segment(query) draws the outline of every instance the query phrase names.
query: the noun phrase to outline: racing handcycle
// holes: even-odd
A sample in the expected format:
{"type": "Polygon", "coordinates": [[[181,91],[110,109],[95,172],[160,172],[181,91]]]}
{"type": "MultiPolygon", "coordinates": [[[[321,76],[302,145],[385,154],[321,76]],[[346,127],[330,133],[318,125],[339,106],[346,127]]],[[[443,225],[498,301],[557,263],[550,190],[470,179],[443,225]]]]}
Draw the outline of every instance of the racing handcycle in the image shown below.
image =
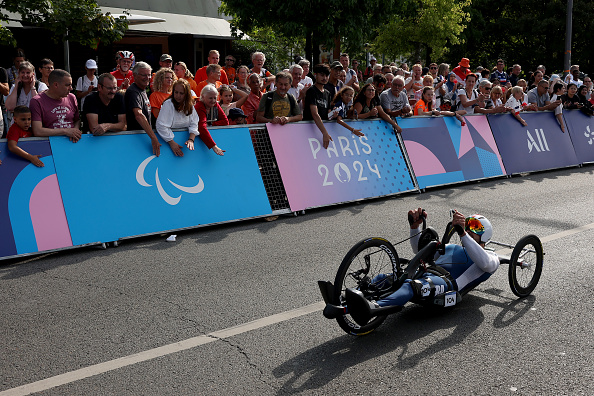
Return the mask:
{"type": "MultiPolygon", "coordinates": [[[[324,316],[329,319],[335,319],[344,331],[352,335],[366,335],[382,324],[388,315],[401,311],[403,306],[378,307],[372,310],[370,321],[360,326],[349,312],[347,301],[347,295],[355,290],[361,293],[369,301],[377,301],[388,296],[400,288],[408,280],[420,279],[429,271],[441,268],[434,263],[436,253],[444,254],[446,243],[460,243],[458,235],[463,233],[461,226],[453,226],[451,220],[447,225],[441,241],[437,232],[432,228],[426,226],[426,218],[422,216],[423,224],[420,233],[418,253],[410,260],[399,257],[393,244],[384,238],[374,237],[363,239],[352,247],[342,261],[336,275],[334,283],[327,281],[318,281],[318,285],[326,305],[323,312],[324,316]],[[386,273],[392,281],[386,282],[386,273]]],[[[489,249],[488,245],[498,245],[512,250],[510,258],[498,254],[500,264],[508,264],[508,275],[511,291],[520,298],[524,298],[531,294],[539,282],[543,266],[544,253],[540,239],[535,235],[525,235],[514,245],[493,241],[487,242],[485,248],[489,249]]],[[[461,302],[462,296],[471,291],[472,287],[459,292],[455,290],[440,293],[431,293],[423,298],[415,297],[410,301],[418,304],[445,307],[454,306],[461,302]]],[[[394,244],[397,245],[416,236],[416,235],[394,244]]]]}

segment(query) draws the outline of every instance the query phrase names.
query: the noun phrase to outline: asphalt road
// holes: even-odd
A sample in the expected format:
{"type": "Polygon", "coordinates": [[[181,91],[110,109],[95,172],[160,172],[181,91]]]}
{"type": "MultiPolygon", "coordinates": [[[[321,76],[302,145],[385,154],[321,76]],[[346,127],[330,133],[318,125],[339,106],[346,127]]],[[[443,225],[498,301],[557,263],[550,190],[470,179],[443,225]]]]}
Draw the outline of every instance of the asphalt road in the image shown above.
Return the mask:
{"type": "MultiPolygon", "coordinates": [[[[503,395],[594,395],[593,320],[594,283],[593,264],[594,213],[592,206],[594,168],[590,166],[430,190],[426,192],[307,211],[304,216],[284,216],[273,222],[258,220],[180,232],[176,242],[165,242],[165,235],[126,241],[119,247],[102,250],[88,248],[57,253],[30,261],[25,259],[0,262],[0,395],[37,393],[43,395],[265,395],[304,394],[409,395],[468,394],[503,395]],[[509,289],[506,266],[464,298],[463,302],[452,311],[435,311],[413,305],[387,319],[375,332],[363,337],[347,336],[335,322],[323,318],[316,280],[332,280],[344,255],[354,243],[368,236],[383,236],[395,242],[408,237],[406,210],[421,206],[429,212],[429,224],[442,232],[452,207],[468,215],[478,211],[488,217],[494,225],[496,240],[513,243],[528,233],[544,238],[545,264],[541,281],[532,296],[518,301],[509,289]]],[[[412,256],[407,242],[396,247],[402,257],[412,256]]]]}

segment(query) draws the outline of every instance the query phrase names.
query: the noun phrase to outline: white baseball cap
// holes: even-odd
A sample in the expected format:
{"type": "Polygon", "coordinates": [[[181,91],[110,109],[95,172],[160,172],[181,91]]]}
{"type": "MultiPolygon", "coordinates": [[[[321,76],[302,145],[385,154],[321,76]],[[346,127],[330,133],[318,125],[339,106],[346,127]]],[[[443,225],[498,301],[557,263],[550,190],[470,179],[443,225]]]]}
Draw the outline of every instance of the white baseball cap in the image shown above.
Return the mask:
{"type": "Polygon", "coordinates": [[[86,61],[85,67],[88,69],[98,69],[96,61],[92,59],[90,59],[86,61]]]}

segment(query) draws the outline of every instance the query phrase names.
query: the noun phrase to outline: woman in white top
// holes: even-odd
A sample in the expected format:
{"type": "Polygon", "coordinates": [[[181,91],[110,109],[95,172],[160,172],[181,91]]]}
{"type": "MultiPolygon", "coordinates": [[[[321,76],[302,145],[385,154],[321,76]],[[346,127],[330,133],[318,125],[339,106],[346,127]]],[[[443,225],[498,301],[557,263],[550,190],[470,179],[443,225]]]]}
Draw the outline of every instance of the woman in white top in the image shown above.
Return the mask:
{"type": "Polygon", "coordinates": [[[461,105],[467,114],[474,114],[474,107],[480,102],[484,102],[484,95],[479,93],[474,88],[477,79],[475,74],[468,74],[465,79],[465,87],[458,90],[457,94],[461,105]]]}
{"type": "Polygon", "coordinates": [[[32,97],[36,96],[39,93],[46,91],[48,88],[42,81],[36,81],[34,66],[28,61],[20,62],[18,69],[18,74],[9,92],[9,94],[6,98],[5,105],[8,112],[9,126],[11,126],[13,122],[12,115],[14,108],[21,105],[28,106],[32,97]]]}
{"type": "Polygon", "coordinates": [[[198,124],[199,118],[194,106],[190,85],[185,79],[179,79],[173,85],[173,91],[170,97],[164,101],[158,116],[156,123],[156,127],[157,131],[163,140],[168,143],[175,156],[183,156],[182,147],[174,141],[174,134],[172,129],[188,129],[190,134],[198,135],[198,124]]]}

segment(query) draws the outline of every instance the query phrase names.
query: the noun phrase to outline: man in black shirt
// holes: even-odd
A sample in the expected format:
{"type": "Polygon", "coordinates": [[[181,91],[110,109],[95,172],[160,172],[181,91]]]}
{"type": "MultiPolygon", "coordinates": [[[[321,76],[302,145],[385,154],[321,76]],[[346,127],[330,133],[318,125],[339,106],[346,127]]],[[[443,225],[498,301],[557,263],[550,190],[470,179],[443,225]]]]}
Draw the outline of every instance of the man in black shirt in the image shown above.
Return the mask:
{"type": "Polygon", "coordinates": [[[117,82],[115,77],[109,73],[105,73],[99,76],[97,91],[93,92],[87,96],[84,105],[83,112],[87,122],[83,125],[87,126],[85,132],[90,132],[94,135],[101,135],[107,132],[117,132],[126,130],[126,114],[123,95],[117,91],[117,82]]]}
{"type": "Polygon", "coordinates": [[[328,133],[322,121],[323,120],[328,120],[328,113],[330,109],[331,95],[329,91],[324,88],[324,85],[328,83],[330,71],[330,68],[324,64],[318,64],[313,69],[315,80],[315,84],[309,89],[307,91],[304,102],[304,113],[303,120],[313,120],[323,136],[323,147],[327,149],[329,143],[332,139],[328,133]]]}
{"type": "Polygon", "coordinates": [[[154,155],[160,156],[160,144],[151,126],[151,108],[149,100],[145,90],[149,84],[152,70],[151,66],[144,62],[137,62],[133,69],[134,81],[126,91],[125,95],[126,117],[128,130],[144,130],[150,139],[154,155]]]}

